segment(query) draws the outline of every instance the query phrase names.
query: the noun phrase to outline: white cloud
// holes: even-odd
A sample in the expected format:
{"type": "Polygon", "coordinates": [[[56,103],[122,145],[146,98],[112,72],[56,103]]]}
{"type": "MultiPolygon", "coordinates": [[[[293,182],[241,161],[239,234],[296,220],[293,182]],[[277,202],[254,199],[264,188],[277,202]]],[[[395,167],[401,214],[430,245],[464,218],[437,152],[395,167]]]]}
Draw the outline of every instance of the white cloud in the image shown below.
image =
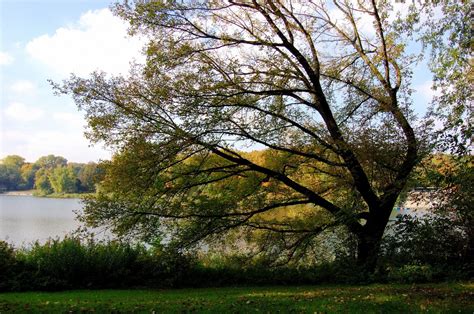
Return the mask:
{"type": "Polygon", "coordinates": [[[35,84],[30,81],[26,80],[19,80],[15,82],[10,86],[10,88],[11,90],[17,93],[27,93],[32,92],[36,88],[35,84]]]}
{"type": "Polygon", "coordinates": [[[4,111],[5,116],[20,122],[29,122],[37,120],[43,116],[44,112],[40,109],[17,102],[13,102],[6,107],[4,111]]]}
{"type": "MultiPolygon", "coordinates": [[[[104,149],[101,144],[92,146],[88,139],[85,138],[83,134],[85,122],[81,113],[63,112],[56,112],[46,115],[43,112],[37,116],[38,120],[33,123],[21,126],[20,124],[14,123],[3,128],[0,137],[0,157],[6,155],[17,154],[23,157],[28,161],[36,161],[39,157],[51,154],[62,156],[73,162],[85,162],[111,158],[111,151],[104,149]]],[[[2,113],[6,115],[14,113],[15,116],[23,117],[26,106],[17,103],[15,106],[10,105],[2,113]]],[[[27,112],[31,112],[33,108],[29,107],[27,112]]]]}
{"type": "Polygon", "coordinates": [[[83,118],[79,113],[75,114],[67,112],[57,112],[53,114],[53,119],[61,123],[69,126],[76,127],[80,128],[81,131],[77,130],[80,131],[77,133],[82,133],[82,129],[85,124],[85,120],[83,118]]]}
{"type": "Polygon", "coordinates": [[[8,65],[12,63],[14,59],[13,58],[11,55],[5,52],[0,51],[0,65],[8,65]]]}
{"type": "Polygon", "coordinates": [[[68,132],[60,131],[41,131],[33,133],[20,131],[5,131],[2,135],[2,141],[6,144],[0,148],[0,157],[12,154],[19,154],[27,160],[31,162],[36,161],[39,157],[51,154],[62,156],[72,162],[81,162],[96,161],[100,159],[110,159],[112,153],[98,146],[91,147],[87,139],[79,132],[72,131],[68,132]]]}
{"type": "Polygon", "coordinates": [[[437,90],[432,89],[433,83],[433,81],[429,80],[421,84],[415,86],[414,88],[417,94],[421,95],[425,100],[430,101],[436,96],[440,96],[440,91],[435,91],[437,90]]]}
{"type": "Polygon", "coordinates": [[[111,74],[127,74],[129,67],[129,63],[135,59],[139,62],[144,59],[140,52],[144,43],[143,39],[135,37],[130,38],[127,34],[127,23],[114,15],[107,9],[89,11],[81,16],[77,24],[57,29],[53,35],[45,34],[30,41],[26,46],[27,52],[35,59],[54,70],[57,74],[64,75],[74,73],[83,76],[97,70],[102,70],[111,74]]]}

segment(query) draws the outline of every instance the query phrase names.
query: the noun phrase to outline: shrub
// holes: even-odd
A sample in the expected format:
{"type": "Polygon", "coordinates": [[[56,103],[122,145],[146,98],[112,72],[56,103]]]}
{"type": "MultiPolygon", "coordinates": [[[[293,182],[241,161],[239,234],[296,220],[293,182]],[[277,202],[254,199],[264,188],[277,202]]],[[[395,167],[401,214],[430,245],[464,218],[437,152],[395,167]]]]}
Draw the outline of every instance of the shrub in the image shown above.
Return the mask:
{"type": "Polygon", "coordinates": [[[35,243],[32,248],[19,251],[17,255],[17,260],[20,264],[17,276],[22,283],[20,290],[30,289],[53,290],[92,287],[96,288],[123,287],[137,284],[141,281],[137,276],[144,258],[139,259],[141,255],[146,255],[144,248],[118,242],[98,243],[90,240],[84,243],[76,238],[66,238],[62,240],[57,239],[48,241],[44,244],[35,243]]]}
{"type": "Polygon", "coordinates": [[[63,240],[50,240],[44,244],[35,243],[31,249],[22,251],[18,256],[19,260],[24,264],[23,271],[30,273],[31,277],[30,288],[52,290],[70,288],[79,286],[82,280],[88,271],[86,264],[86,254],[85,247],[82,246],[79,240],[72,238],[66,238],[63,240]]]}
{"type": "Polygon", "coordinates": [[[421,283],[428,282],[432,281],[434,272],[431,266],[427,265],[404,265],[404,266],[391,270],[388,275],[388,279],[391,281],[401,283],[421,283]]]}
{"type": "Polygon", "coordinates": [[[177,252],[150,249],[143,251],[138,258],[137,263],[137,273],[140,280],[137,284],[152,287],[179,287],[192,285],[195,280],[196,274],[196,259],[192,256],[177,252]]]}
{"type": "MultiPolygon", "coordinates": [[[[176,287],[194,284],[198,280],[205,279],[197,267],[196,259],[188,255],[151,249],[147,249],[141,245],[134,245],[117,241],[101,242],[95,242],[91,240],[83,241],[77,238],[68,237],[62,240],[56,239],[50,240],[43,244],[35,243],[31,248],[19,250],[14,256],[14,260],[17,266],[14,274],[4,275],[18,280],[16,285],[8,283],[6,289],[13,290],[51,290],[89,288],[116,288],[144,286],[151,287],[176,287]]],[[[13,249],[6,251],[13,254],[13,249]]]]}
{"type": "Polygon", "coordinates": [[[15,253],[13,247],[6,242],[0,240],[0,291],[6,290],[12,283],[13,278],[14,268],[16,264],[15,253]]]}
{"type": "Polygon", "coordinates": [[[123,287],[137,284],[139,280],[137,273],[139,269],[140,256],[147,254],[142,246],[134,246],[119,242],[97,243],[90,241],[82,245],[86,247],[87,271],[84,277],[83,285],[97,287],[123,287]]]}
{"type": "MultiPolygon", "coordinates": [[[[459,226],[450,216],[444,215],[428,215],[423,217],[402,216],[398,220],[392,227],[384,239],[382,246],[380,262],[380,272],[389,269],[403,269],[403,265],[407,265],[407,270],[414,265],[429,265],[433,269],[438,269],[444,271],[436,272],[436,276],[445,276],[438,279],[451,279],[450,276],[459,277],[461,269],[467,269],[466,266],[467,241],[464,229],[459,226]]],[[[470,277],[469,272],[465,272],[463,276],[470,277]]]]}

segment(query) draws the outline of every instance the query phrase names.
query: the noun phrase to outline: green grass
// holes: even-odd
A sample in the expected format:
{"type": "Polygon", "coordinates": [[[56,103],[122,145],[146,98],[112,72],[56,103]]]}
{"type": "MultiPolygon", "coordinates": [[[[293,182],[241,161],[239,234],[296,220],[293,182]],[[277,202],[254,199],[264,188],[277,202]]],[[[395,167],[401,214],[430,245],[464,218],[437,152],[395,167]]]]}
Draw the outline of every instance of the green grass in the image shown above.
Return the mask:
{"type": "Polygon", "coordinates": [[[12,312],[16,313],[29,312],[51,313],[58,312],[77,313],[81,312],[148,313],[177,313],[188,312],[211,313],[244,313],[253,312],[274,313],[278,312],[305,313],[323,312],[328,313],[415,313],[420,312],[441,313],[474,313],[474,283],[451,283],[449,284],[400,285],[340,286],[259,287],[216,288],[198,289],[154,290],[92,290],[53,292],[40,292],[6,293],[0,294],[0,313],[12,312]]]}

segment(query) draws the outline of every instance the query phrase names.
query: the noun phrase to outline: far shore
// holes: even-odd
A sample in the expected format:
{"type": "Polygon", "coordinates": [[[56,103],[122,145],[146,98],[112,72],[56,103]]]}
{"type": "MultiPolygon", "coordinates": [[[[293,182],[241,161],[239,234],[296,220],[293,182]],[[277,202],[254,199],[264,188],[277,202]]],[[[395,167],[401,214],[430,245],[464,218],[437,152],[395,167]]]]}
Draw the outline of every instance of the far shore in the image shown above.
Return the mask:
{"type": "Polygon", "coordinates": [[[91,193],[62,193],[42,194],[40,193],[36,190],[21,190],[19,191],[10,191],[0,192],[0,195],[13,196],[28,196],[44,198],[75,198],[80,199],[85,198],[83,197],[93,194],[91,193]]]}
{"type": "Polygon", "coordinates": [[[25,190],[23,191],[8,191],[0,193],[1,195],[16,196],[33,196],[35,190],[25,190]]]}

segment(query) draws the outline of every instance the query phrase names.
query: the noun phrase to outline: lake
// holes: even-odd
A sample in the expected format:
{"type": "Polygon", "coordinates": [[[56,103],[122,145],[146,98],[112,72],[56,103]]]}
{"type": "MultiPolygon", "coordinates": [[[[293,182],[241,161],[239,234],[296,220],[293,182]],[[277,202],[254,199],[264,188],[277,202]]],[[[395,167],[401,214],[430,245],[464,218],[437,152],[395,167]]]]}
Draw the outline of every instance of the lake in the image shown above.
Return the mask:
{"type": "Polygon", "coordinates": [[[80,226],[79,222],[75,220],[75,212],[82,210],[82,205],[80,199],[64,199],[42,198],[30,196],[20,196],[4,195],[0,194],[0,240],[5,240],[14,245],[19,246],[23,244],[27,245],[37,240],[44,242],[51,237],[62,237],[80,226]]]}

